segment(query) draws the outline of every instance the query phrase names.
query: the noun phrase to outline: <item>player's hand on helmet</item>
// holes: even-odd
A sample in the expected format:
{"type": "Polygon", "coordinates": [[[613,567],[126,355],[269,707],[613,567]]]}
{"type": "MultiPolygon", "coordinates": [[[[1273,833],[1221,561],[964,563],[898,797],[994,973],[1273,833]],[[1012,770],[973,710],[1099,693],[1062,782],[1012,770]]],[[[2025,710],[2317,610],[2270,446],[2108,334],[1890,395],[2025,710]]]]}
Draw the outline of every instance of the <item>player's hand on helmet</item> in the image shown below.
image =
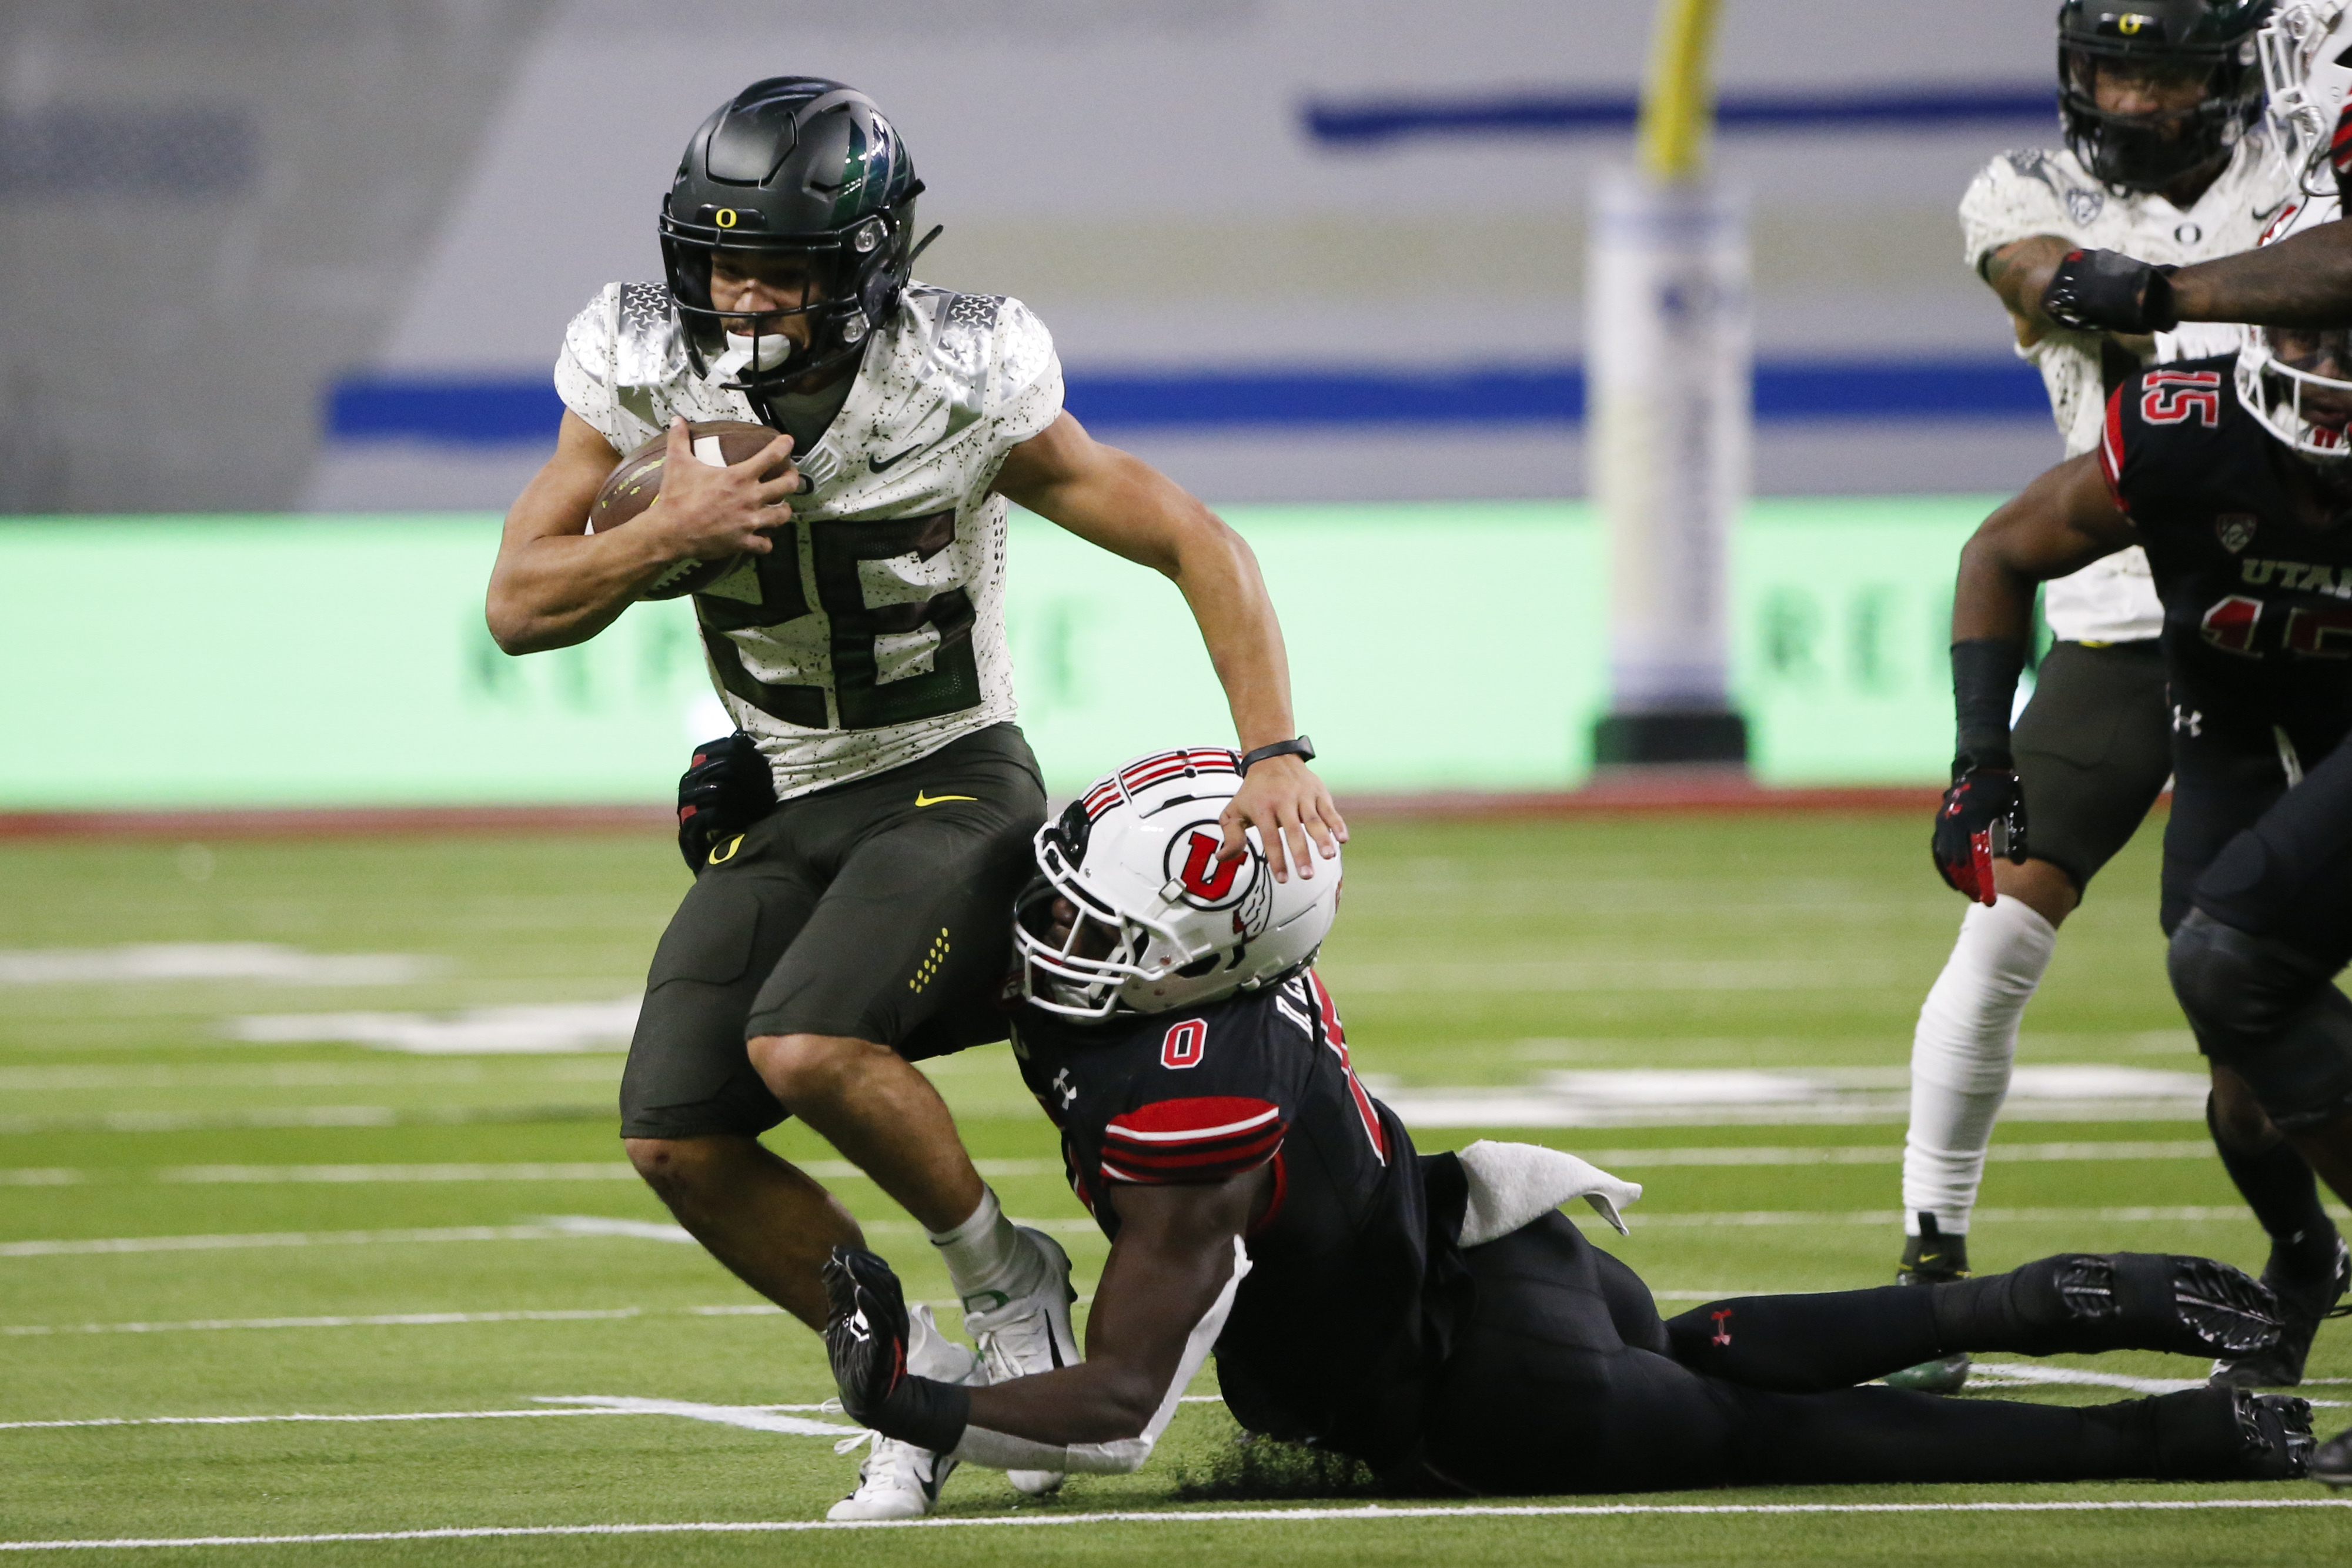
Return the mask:
{"type": "Polygon", "coordinates": [[[781,434],[761,451],[740,462],[721,466],[705,463],[694,454],[688,422],[677,417],[668,429],[660,492],[645,520],[659,524],[679,559],[720,559],[740,554],[768,554],[774,545],[770,533],[792,518],[791,498],[811,487],[792,462],[793,437],[781,434]]]}
{"type": "Polygon", "coordinates": [[[2153,266],[2116,251],[2076,248],[2063,257],[2042,298],[2042,311],[2061,326],[2078,330],[2143,334],[2170,330],[2179,323],[2169,279],[2176,267],[2153,266]]]}
{"type": "Polygon", "coordinates": [[[909,1374],[907,1364],[911,1327],[900,1284],[885,1259],[863,1249],[835,1246],[821,1272],[829,1302],[824,1338],[844,1409],[854,1419],[889,1437],[939,1451],[951,1450],[961,1437],[971,1405],[967,1390],[909,1374]]]}
{"type": "Polygon", "coordinates": [[[1990,906],[1997,901],[1992,863],[1999,857],[2021,864],[2028,858],[2025,806],[2019,779],[2012,768],[1977,765],[1965,756],[1955,762],[1954,778],[1938,808],[1931,841],[1931,852],[1938,873],[1948,885],[1975,901],[1990,906]]]}
{"type": "Polygon", "coordinates": [[[777,804],[771,768],[751,736],[740,731],[698,746],[677,786],[678,847],[691,872],[700,873],[714,849],[727,839],[740,834],[772,811],[777,804]]]}
{"type": "Polygon", "coordinates": [[[1219,818],[1223,835],[1219,862],[1239,859],[1245,848],[1244,830],[1256,827],[1261,846],[1276,881],[1286,882],[1293,865],[1303,878],[1313,878],[1315,858],[1332,859],[1349,832],[1327,787],[1299,757],[1286,755],[1267,758],[1252,766],[1219,818]]]}

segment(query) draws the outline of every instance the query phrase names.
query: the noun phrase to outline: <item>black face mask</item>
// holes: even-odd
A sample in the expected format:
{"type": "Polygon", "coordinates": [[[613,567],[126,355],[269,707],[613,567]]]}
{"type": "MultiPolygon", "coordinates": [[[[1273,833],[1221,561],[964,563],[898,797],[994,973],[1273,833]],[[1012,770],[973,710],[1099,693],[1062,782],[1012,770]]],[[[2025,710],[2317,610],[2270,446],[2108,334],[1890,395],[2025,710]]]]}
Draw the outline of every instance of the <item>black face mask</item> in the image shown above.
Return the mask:
{"type": "Polygon", "coordinates": [[[2095,86],[2100,71],[2145,64],[2147,58],[2111,54],[2065,43],[2060,49],[2061,108],[2068,145],[2089,172],[2105,185],[2130,193],[2154,193],[2206,168],[2219,169],[2261,110],[2261,77],[2257,68],[2231,57],[2184,56],[2182,65],[2206,69],[2200,101],[2187,110],[2126,113],[2101,109],[2096,101],[2095,86]]]}

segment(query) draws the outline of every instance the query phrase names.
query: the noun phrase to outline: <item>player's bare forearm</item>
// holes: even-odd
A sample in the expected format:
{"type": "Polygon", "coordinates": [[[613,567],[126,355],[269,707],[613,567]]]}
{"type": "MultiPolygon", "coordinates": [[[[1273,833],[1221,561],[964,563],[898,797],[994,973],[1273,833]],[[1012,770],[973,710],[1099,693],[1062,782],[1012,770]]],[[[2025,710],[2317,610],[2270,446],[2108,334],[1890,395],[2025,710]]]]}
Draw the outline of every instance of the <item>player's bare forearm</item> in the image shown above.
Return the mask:
{"type": "Polygon", "coordinates": [[[2170,277],[2173,305],[2182,319],[2326,328],[2352,327],[2352,222],[2337,219],[2259,249],[2185,267],[2170,277]]]}
{"type": "Polygon", "coordinates": [[[1169,1392],[1193,1329],[1212,1309],[1234,1270],[1234,1239],[1266,1197],[1271,1179],[1265,1168],[1222,1183],[1164,1186],[1115,1186],[1101,1199],[1114,1205],[1121,1226],[1097,1289],[1087,1327],[1087,1359],[1078,1365],[973,1390],[969,1418],[973,1426],[1055,1446],[1118,1441],[1141,1435],[1169,1392]]]}
{"type": "Polygon", "coordinates": [[[2072,244],[2057,235],[2032,235],[1990,252],[1981,262],[1981,275],[2012,316],[2020,346],[2030,347],[2053,329],[2055,325],[2042,309],[2041,298],[2072,244]]]}
{"type": "MultiPolygon", "coordinates": [[[[1066,412],[1048,429],[1012,450],[995,484],[998,492],[1091,543],[1169,576],[1187,600],[1226,698],[1244,752],[1296,736],[1283,635],[1254,552],[1237,532],[1173,481],[1129,454],[1094,441],[1066,412]]],[[[1244,828],[1255,826],[1276,877],[1286,881],[1292,863],[1313,876],[1309,841],[1328,859],[1347,837],[1345,825],[1321,780],[1297,757],[1276,757],[1255,766],[1225,812],[1225,860],[1242,853],[1244,828]]]]}
{"type": "Polygon", "coordinates": [[[486,617],[494,639],[511,655],[584,643],[610,624],[673,562],[691,557],[709,559],[768,551],[772,543],[761,530],[790,518],[789,495],[799,493],[800,476],[786,460],[791,438],[780,435],[766,452],[731,466],[717,466],[693,460],[684,422],[673,423],[659,497],[635,525],[597,536],[585,532],[589,511],[598,490],[620,459],[603,435],[568,411],[559,433],[557,451],[527,486],[508,516],[488,595],[486,617]]]}
{"type": "Polygon", "coordinates": [[[1994,512],[1963,548],[1955,593],[1952,636],[1954,643],[1983,639],[2022,643],[2031,635],[2034,591],[2039,582],[2067,575],[2136,541],[2129,519],[2116,507],[2094,453],[2063,462],[2036,478],[2017,497],[1994,512]]]}

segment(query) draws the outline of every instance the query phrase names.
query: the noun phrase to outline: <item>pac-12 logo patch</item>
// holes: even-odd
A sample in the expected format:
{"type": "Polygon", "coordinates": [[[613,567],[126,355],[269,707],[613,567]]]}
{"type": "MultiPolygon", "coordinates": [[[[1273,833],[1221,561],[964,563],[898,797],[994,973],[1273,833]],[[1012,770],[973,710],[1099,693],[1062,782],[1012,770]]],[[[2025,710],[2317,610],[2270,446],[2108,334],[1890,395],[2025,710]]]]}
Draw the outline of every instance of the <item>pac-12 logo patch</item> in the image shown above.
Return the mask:
{"type": "Polygon", "coordinates": [[[2243,513],[2224,513],[2216,516],[2214,522],[2216,537],[2224,549],[2233,555],[2240,553],[2252,542],[2255,536],[2258,519],[2254,515],[2243,513]]]}

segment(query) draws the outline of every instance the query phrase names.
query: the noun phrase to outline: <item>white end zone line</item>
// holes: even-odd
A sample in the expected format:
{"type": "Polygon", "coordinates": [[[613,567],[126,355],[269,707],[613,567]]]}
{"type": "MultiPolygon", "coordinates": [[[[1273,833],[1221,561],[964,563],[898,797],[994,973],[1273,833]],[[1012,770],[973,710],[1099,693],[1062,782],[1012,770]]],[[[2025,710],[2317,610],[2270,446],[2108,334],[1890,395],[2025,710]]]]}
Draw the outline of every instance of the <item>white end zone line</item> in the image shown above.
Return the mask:
{"type": "Polygon", "coordinates": [[[1367,1522],[1459,1518],[1771,1516],[2243,1511],[2294,1509],[2352,1509],[2352,1499],[2291,1498],[1921,1503],[1490,1505],[1267,1509],[1100,1512],[850,1521],[790,1521],[455,1528],[277,1535],[0,1542],[0,1552],[279,1545],[424,1540],[796,1532],[842,1531],[1048,1527],[1112,1523],[1175,1524],[1241,1521],[1367,1522]]]}

